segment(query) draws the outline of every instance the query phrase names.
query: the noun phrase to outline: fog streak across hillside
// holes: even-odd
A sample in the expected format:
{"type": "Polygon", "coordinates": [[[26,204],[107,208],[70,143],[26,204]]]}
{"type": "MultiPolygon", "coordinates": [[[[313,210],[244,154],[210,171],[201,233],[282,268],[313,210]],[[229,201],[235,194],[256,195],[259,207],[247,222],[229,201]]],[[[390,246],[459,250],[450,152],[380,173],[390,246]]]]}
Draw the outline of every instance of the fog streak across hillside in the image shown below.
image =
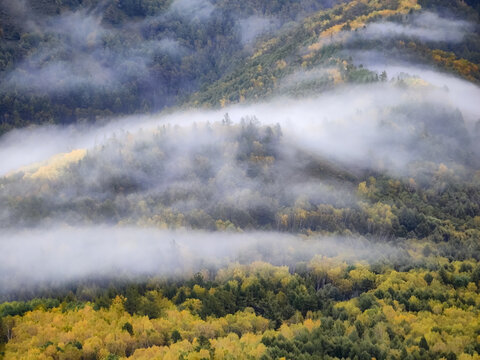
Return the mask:
{"type": "Polygon", "coordinates": [[[385,70],[389,79],[394,79],[398,77],[411,76],[421,79],[438,88],[442,88],[448,95],[448,101],[451,105],[460,109],[464,118],[469,126],[480,120],[480,113],[478,103],[472,99],[480,99],[480,87],[475,84],[445,73],[441,73],[430,68],[424,65],[417,65],[401,60],[399,54],[387,54],[376,51],[364,51],[346,50],[344,54],[352,57],[353,61],[356,65],[362,65],[371,70],[379,73],[385,70]]]}
{"type": "Polygon", "coordinates": [[[403,18],[401,21],[380,20],[368,23],[352,31],[346,31],[342,30],[328,37],[324,37],[320,39],[323,45],[332,44],[342,44],[347,47],[358,41],[378,41],[385,42],[393,39],[414,40],[426,43],[446,43],[453,44],[460,43],[464,40],[466,36],[474,30],[476,26],[474,23],[464,20],[440,16],[433,12],[418,12],[403,18]]]}
{"type": "Polygon", "coordinates": [[[5,232],[0,235],[0,244],[4,260],[0,264],[0,296],[6,296],[9,292],[30,289],[40,289],[47,286],[60,286],[65,283],[84,279],[114,279],[150,276],[188,276],[203,269],[215,269],[233,262],[248,263],[255,261],[265,261],[280,265],[294,265],[298,262],[311,260],[314,255],[336,257],[345,261],[359,261],[363,260],[379,262],[403,255],[402,251],[386,244],[370,244],[366,239],[328,238],[313,238],[307,239],[291,235],[269,232],[237,233],[220,233],[160,230],[148,228],[112,227],[103,226],[99,227],[66,227],[44,228],[14,232],[5,232]]]}
{"type": "MultiPolygon", "coordinates": [[[[229,113],[233,123],[239,123],[242,118],[254,116],[264,125],[281,124],[285,140],[321,155],[349,164],[353,163],[361,166],[372,166],[372,157],[381,162],[386,159],[391,163],[382,165],[386,169],[402,173],[409,162],[423,157],[410,145],[418,141],[415,123],[424,121],[424,114],[416,110],[420,107],[430,107],[446,118],[441,121],[456,127],[465,127],[470,131],[480,117],[480,106],[476,100],[480,95],[480,88],[473,84],[448,75],[411,65],[404,71],[420,77],[413,78],[410,85],[403,87],[393,83],[378,83],[366,85],[348,85],[320,95],[302,99],[275,98],[267,102],[245,105],[237,105],[219,110],[199,110],[181,111],[153,116],[136,116],[118,119],[99,126],[80,125],[67,127],[50,126],[12,131],[0,138],[0,155],[4,160],[0,166],[0,174],[4,175],[30,163],[47,160],[51,156],[79,148],[88,149],[101,143],[120,131],[134,133],[141,129],[145,130],[154,129],[163,124],[186,126],[193,124],[212,123],[220,121],[225,113],[229,113]],[[408,111],[407,117],[403,112],[408,111]]],[[[453,147],[465,139],[447,133],[453,147]]],[[[432,124],[441,120],[431,118],[432,124]]],[[[380,70],[385,67],[381,65],[375,68],[380,70]]]]}
{"type": "Polygon", "coordinates": [[[447,42],[454,43],[462,41],[467,34],[475,28],[474,24],[463,20],[441,17],[435,13],[429,12],[422,13],[413,15],[409,23],[403,24],[389,21],[381,22],[375,22],[368,24],[364,30],[360,31],[357,35],[368,40],[385,39],[399,37],[415,38],[427,42],[447,42]]]}

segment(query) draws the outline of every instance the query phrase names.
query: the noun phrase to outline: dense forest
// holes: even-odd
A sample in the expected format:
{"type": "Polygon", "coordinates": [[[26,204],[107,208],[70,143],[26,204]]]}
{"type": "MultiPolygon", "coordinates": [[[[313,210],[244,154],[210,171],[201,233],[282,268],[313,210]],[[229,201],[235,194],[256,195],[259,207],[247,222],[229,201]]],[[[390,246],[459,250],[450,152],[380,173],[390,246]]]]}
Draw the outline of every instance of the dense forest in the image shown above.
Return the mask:
{"type": "Polygon", "coordinates": [[[25,0],[0,2],[0,332],[0,359],[108,360],[123,359],[338,359],[366,360],[423,359],[480,360],[480,12],[475,0],[25,0]]]}

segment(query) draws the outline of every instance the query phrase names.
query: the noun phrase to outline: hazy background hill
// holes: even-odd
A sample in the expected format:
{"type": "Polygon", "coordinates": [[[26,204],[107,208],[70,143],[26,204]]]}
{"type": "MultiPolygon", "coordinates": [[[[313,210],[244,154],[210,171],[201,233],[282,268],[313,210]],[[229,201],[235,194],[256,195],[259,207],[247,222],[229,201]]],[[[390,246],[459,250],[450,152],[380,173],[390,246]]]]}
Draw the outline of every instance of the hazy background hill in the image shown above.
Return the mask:
{"type": "Polygon", "coordinates": [[[1,38],[0,67],[2,84],[0,106],[2,129],[34,123],[66,123],[116,114],[157,111],[166,106],[175,105],[191,93],[231,72],[249,56],[258,37],[272,35],[287,23],[299,21],[309,14],[332,5],[334,1],[284,1],[280,2],[185,0],[166,1],[160,0],[84,1],[33,1],[23,0],[14,2],[3,1],[0,7],[1,38]]]}
{"type": "Polygon", "coordinates": [[[4,0],[0,5],[0,132],[30,124],[89,122],[114,115],[155,112],[166,107],[186,103],[190,106],[205,105],[217,107],[225,104],[257,99],[273,93],[303,94],[331,88],[340,82],[373,82],[382,71],[371,74],[368,70],[369,61],[359,56],[371,50],[400,59],[431,65],[457,74],[475,82],[479,80],[480,44],[478,33],[478,8],[471,2],[426,0],[416,2],[393,0],[379,2],[359,1],[244,1],[176,0],[56,1],[50,0],[34,1],[24,0],[12,2],[4,0]],[[329,69],[329,74],[310,76],[306,85],[291,84],[290,74],[320,67],[329,69]],[[369,23],[388,23],[389,29],[372,28],[369,23]],[[370,33],[386,31],[386,38],[370,38],[370,33]],[[416,14],[423,10],[435,11],[436,18],[416,14]],[[430,29],[435,29],[434,38],[421,35],[430,29]],[[320,44],[319,36],[328,40],[328,44],[320,44]],[[443,27],[448,18],[448,28],[443,27]]]}

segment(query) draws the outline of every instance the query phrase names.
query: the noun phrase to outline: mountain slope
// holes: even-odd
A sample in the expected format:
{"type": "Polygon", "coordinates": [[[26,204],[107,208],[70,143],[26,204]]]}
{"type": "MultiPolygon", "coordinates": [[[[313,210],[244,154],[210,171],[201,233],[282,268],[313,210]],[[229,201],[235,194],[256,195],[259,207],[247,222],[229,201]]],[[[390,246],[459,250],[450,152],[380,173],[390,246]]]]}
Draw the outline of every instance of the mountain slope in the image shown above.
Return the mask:
{"type": "Polygon", "coordinates": [[[4,2],[0,6],[1,29],[0,34],[0,132],[32,124],[90,122],[115,115],[152,112],[177,104],[219,106],[231,103],[257,99],[277,93],[304,94],[332,88],[343,82],[375,82],[380,72],[370,73],[366,64],[356,60],[356,53],[373,50],[393,58],[416,62],[454,73],[474,82],[479,81],[480,43],[477,25],[479,15],[463,2],[413,1],[349,1],[344,3],[333,1],[242,2],[197,0],[191,3],[183,1],[60,1],[47,0],[36,2],[24,0],[12,5],[4,2]],[[307,84],[290,86],[281,81],[288,76],[320,67],[326,72],[307,84]],[[385,22],[399,31],[387,32],[385,37],[371,39],[376,24],[385,22]],[[444,29],[437,39],[425,39],[420,36],[421,32],[442,28],[446,22],[454,27],[444,29]],[[444,18],[419,17],[414,14],[422,10],[434,10],[444,18]],[[463,32],[463,38],[449,41],[448,32],[463,32]]]}
{"type": "MultiPolygon", "coordinates": [[[[407,31],[409,26],[439,27],[443,26],[441,19],[435,19],[435,23],[428,23],[428,19],[416,18],[416,13],[425,10],[437,8],[435,2],[427,1],[420,2],[414,1],[352,1],[329,10],[321,11],[281,34],[258,44],[257,50],[245,63],[230,74],[192,96],[186,106],[208,105],[216,106],[256,99],[285,92],[282,79],[296,73],[323,68],[325,72],[320,75],[311,73],[304,85],[306,92],[330,89],[343,82],[365,82],[378,81],[380,73],[371,73],[355,60],[356,53],[374,50],[383,55],[388,54],[397,60],[403,59],[407,62],[415,62],[454,73],[476,83],[480,80],[480,38],[477,25],[464,30],[464,37],[459,41],[451,42],[445,41],[446,35],[438,39],[423,39],[411,31],[407,31]],[[378,38],[362,34],[370,24],[386,23],[404,27],[390,35],[388,29],[382,37],[381,32],[387,29],[377,28],[380,33],[378,38]]],[[[455,15],[462,20],[469,8],[462,2],[448,2],[448,16],[455,15]]],[[[286,92],[291,94],[302,90],[297,82],[296,88],[286,92]]],[[[468,18],[478,22],[478,16],[469,14],[468,18]]]]}
{"type": "Polygon", "coordinates": [[[94,121],[98,118],[124,114],[152,112],[173,105],[199,87],[212,82],[229,72],[247,56],[256,37],[274,31],[289,21],[295,21],[320,8],[333,5],[334,1],[284,1],[264,2],[261,7],[254,1],[218,1],[198,0],[191,2],[183,0],[167,1],[160,0],[150,1],[60,1],[48,0],[38,1],[23,0],[14,3],[2,2],[0,6],[0,131],[35,123],[70,123],[85,120],[94,121]]]}

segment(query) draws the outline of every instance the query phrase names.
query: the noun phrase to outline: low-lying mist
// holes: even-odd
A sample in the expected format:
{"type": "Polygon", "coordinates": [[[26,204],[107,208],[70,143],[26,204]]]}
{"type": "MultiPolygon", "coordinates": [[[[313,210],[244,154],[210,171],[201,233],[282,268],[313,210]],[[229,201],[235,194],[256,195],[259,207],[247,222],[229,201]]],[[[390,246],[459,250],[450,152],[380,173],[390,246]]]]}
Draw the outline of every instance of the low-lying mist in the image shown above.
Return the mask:
{"type": "Polygon", "coordinates": [[[45,228],[2,233],[0,240],[3,260],[0,264],[0,297],[8,298],[9,292],[28,293],[28,288],[37,291],[49,288],[54,288],[87,278],[94,279],[142,279],[153,276],[184,277],[204,269],[214,270],[232,263],[250,263],[254,261],[265,261],[278,265],[288,265],[293,266],[297,263],[311,260],[315,255],[333,257],[343,261],[371,261],[380,262],[395,259],[408,259],[406,252],[386,244],[372,244],[362,238],[304,238],[287,234],[262,232],[242,233],[221,233],[161,230],[148,228],[114,227],[100,226],[102,227],[67,227],[45,228]]]}
{"type": "MultiPolygon", "coordinates": [[[[386,69],[394,76],[402,73],[401,81],[360,85],[347,85],[331,91],[301,99],[275,98],[267,102],[245,105],[239,105],[219,110],[204,111],[200,110],[182,111],[156,116],[137,116],[119,119],[99,126],[50,126],[12,131],[0,139],[0,154],[4,160],[0,166],[0,174],[4,174],[34,162],[43,161],[56,154],[77,149],[89,149],[107,140],[116,133],[129,132],[133,137],[139,129],[147,131],[165,124],[184,126],[220,122],[227,112],[233,124],[239,124],[242,119],[255,117],[262,125],[269,126],[279,124],[287,142],[349,165],[354,164],[364,168],[380,162],[380,169],[405,173],[407,165],[413,161],[424,160],[425,153],[417,150],[438,135],[451,146],[465,148],[466,142],[480,117],[480,108],[475,100],[480,94],[479,86],[457,78],[415,66],[392,67],[388,65],[371,64],[376,69],[386,69]],[[35,151],[22,151],[25,149],[35,149],[35,151]]],[[[441,147],[437,152],[444,152],[435,160],[442,161],[459,161],[454,152],[441,147]]],[[[299,73],[297,79],[301,82],[303,78],[299,73]]]]}

